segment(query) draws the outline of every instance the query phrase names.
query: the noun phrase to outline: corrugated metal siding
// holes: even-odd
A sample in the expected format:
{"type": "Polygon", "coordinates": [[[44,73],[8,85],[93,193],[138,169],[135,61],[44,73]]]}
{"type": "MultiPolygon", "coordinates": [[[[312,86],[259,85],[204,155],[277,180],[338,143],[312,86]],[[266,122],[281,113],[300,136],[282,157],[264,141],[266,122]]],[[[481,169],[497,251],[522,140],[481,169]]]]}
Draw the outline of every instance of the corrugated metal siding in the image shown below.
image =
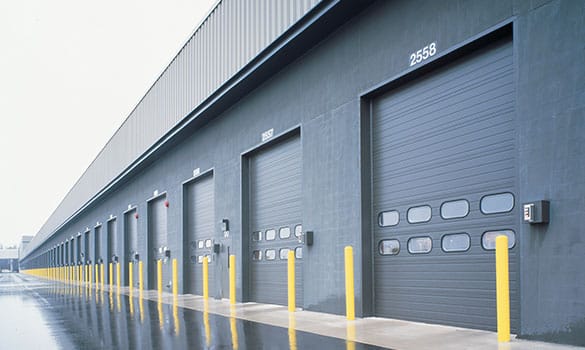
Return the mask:
{"type": "Polygon", "coordinates": [[[38,246],[65,221],[141,155],[167,132],[256,56],[322,0],[249,0],[245,2],[234,0],[224,0],[219,2],[158,79],[70,191],[25,250],[25,255],[38,246]]]}

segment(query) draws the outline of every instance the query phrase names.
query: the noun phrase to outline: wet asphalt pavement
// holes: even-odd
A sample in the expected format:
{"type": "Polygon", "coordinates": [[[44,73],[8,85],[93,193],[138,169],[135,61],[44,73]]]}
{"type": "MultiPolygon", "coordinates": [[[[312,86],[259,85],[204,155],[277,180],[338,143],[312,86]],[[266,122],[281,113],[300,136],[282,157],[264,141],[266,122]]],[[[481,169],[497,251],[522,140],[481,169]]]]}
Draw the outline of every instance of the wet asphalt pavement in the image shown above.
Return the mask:
{"type": "Polygon", "coordinates": [[[46,281],[20,274],[1,273],[0,281],[0,349],[292,349],[382,349],[378,347],[300,331],[290,328],[284,328],[183,308],[178,306],[105,291],[99,291],[81,286],[46,281]]]}

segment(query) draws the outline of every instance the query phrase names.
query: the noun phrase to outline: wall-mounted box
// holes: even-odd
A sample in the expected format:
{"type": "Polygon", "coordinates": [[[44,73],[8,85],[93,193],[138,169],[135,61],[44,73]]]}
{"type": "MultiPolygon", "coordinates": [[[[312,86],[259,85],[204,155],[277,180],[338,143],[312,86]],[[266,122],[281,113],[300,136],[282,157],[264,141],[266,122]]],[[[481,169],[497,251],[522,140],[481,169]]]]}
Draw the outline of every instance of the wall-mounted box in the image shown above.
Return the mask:
{"type": "Polygon", "coordinates": [[[529,203],[523,204],[523,221],[530,224],[544,224],[549,223],[550,209],[550,202],[546,200],[541,200],[529,203]]]}

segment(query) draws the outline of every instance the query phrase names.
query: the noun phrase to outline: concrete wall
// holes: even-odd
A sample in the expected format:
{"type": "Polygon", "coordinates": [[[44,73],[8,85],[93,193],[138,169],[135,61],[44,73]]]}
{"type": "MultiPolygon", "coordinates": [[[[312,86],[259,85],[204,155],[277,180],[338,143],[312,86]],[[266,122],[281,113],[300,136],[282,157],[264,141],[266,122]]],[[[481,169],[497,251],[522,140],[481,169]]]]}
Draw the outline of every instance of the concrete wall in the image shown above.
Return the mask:
{"type": "MultiPolygon", "coordinates": [[[[439,55],[505,21],[513,21],[517,84],[519,191],[518,205],[531,200],[546,199],[551,201],[551,224],[543,227],[523,225],[518,235],[521,252],[521,336],[585,345],[585,301],[585,272],[581,268],[584,256],[584,230],[579,224],[585,211],[584,120],[585,91],[584,6],[580,1],[420,1],[378,1],[336,31],[325,40],[227,110],[156,158],[153,162],[66,226],[39,251],[43,250],[99,221],[104,222],[112,214],[116,215],[121,248],[123,233],[123,213],[130,203],[138,208],[139,246],[146,245],[146,201],[155,191],[167,191],[169,244],[174,258],[182,259],[182,182],[190,178],[194,168],[215,170],[216,239],[225,246],[218,258],[216,273],[227,276],[227,247],[238,256],[238,267],[243,264],[242,239],[247,233],[241,230],[241,154],[261,144],[261,133],[273,127],[275,135],[300,125],[303,157],[303,228],[315,232],[315,244],[304,253],[304,308],[340,314],[344,312],[343,247],[350,244],[356,247],[356,274],[358,315],[369,315],[371,304],[371,271],[360,253],[371,251],[367,218],[362,218],[362,207],[368,207],[369,195],[361,189],[361,166],[367,163],[361,150],[361,95],[381,83],[409,71],[409,54],[432,42],[436,42],[439,55]],[[225,239],[218,226],[222,218],[230,219],[230,237],[225,239]]],[[[212,295],[227,297],[227,286],[225,282],[212,288],[212,295]]],[[[242,275],[238,272],[238,286],[242,286],[242,275]]],[[[237,288],[240,301],[243,290],[237,288]]]]}

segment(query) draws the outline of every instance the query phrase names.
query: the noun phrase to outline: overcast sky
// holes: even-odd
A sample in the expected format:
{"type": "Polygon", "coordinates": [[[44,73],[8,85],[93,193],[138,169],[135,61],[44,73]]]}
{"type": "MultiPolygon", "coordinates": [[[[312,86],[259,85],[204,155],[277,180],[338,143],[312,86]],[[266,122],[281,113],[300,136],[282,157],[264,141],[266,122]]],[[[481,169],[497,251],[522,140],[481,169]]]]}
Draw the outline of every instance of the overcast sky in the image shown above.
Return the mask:
{"type": "Polygon", "coordinates": [[[5,245],[18,243],[23,234],[35,234],[159,75],[183,45],[216,1],[212,0],[121,0],[80,1],[76,0],[0,0],[0,184],[2,192],[0,203],[0,243],[5,245]]]}

